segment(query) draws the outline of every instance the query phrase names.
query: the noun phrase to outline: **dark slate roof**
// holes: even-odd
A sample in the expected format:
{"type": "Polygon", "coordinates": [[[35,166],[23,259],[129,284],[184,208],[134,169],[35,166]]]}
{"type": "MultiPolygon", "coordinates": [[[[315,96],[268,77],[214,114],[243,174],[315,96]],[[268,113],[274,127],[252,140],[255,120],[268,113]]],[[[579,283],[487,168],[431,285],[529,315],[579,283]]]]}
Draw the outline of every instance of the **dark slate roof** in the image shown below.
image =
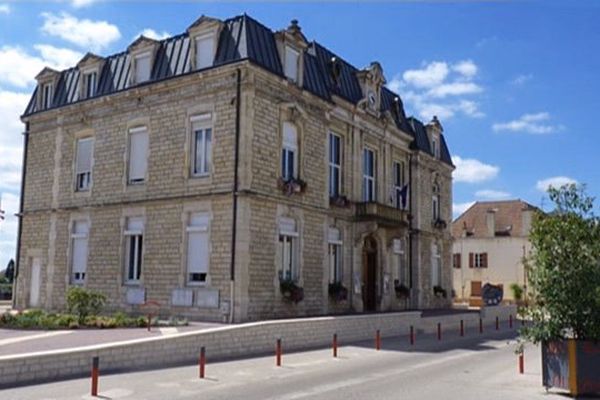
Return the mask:
{"type": "MultiPolygon", "coordinates": [[[[283,78],[283,70],[277,49],[274,32],[259,22],[244,14],[224,21],[224,26],[220,35],[212,68],[222,65],[243,60],[247,60],[283,78]]],[[[357,104],[364,97],[358,78],[358,69],[320,44],[312,41],[304,53],[303,88],[326,101],[331,101],[333,94],[353,104],[357,104]],[[335,78],[332,72],[332,59],[336,60],[339,75],[335,78]]],[[[159,41],[150,79],[140,85],[150,84],[154,82],[191,73],[190,50],[190,39],[187,32],[179,35],[159,41]]],[[[412,148],[432,154],[423,123],[414,118],[407,118],[399,95],[384,87],[381,91],[381,111],[390,112],[398,128],[414,137],[412,148]]],[[[126,51],[105,58],[99,77],[95,97],[106,95],[128,89],[130,85],[131,59],[130,54],[126,51]]],[[[51,108],[57,108],[79,101],[79,69],[75,67],[60,72],[57,86],[51,108]]],[[[23,115],[27,116],[43,110],[38,110],[35,99],[37,87],[23,115]]],[[[441,157],[444,162],[452,165],[446,142],[442,136],[441,145],[441,157]]]]}

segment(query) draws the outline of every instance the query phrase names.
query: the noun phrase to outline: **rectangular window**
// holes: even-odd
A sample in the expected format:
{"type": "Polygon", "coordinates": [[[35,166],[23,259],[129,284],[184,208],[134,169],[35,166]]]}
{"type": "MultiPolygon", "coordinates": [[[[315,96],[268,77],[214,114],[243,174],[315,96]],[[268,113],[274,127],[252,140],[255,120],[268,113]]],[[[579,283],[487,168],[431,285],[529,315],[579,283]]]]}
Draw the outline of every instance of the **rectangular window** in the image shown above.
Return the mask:
{"type": "Polygon", "coordinates": [[[292,81],[297,82],[298,80],[298,72],[299,56],[299,52],[291,47],[286,45],[285,50],[285,76],[292,81]]]}
{"type": "Polygon", "coordinates": [[[146,180],[147,166],[147,161],[149,145],[149,135],[146,127],[130,128],[129,135],[129,171],[128,184],[137,184],[142,183],[146,180]]]}
{"type": "Polygon", "coordinates": [[[399,283],[404,285],[408,287],[409,283],[408,271],[406,263],[406,250],[405,239],[393,239],[393,254],[397,270],[399,283]]]}
{"type": "Polygon", "coordinates": [[[142,255],[143,237],[144,223],[142,217],[133,217],[127,219],[127,225],[124,233],[125,239],[125,279],[126,283],[138,283],[140,279],[142,268],[142,255]]]}
{"type": "Polygon", "coordinates": [[[214,51],[214,46],[215,42],[214,37],[211,33],[210,35],[206,35],[200,36],[195,39],[196,63],[196,69],[201,69],[209,67],[213,65],[214,51]]]}
{"type": "Polygon", "coordinates": [[[280,280],[297,280],[298,276],[297,265],[298,261],[297,259],[298,233],[295,220],[288,218],[281,218],[279,225],[279,249],[278,253],[280,258],[279,261],[279,276],[280,280]]]}
{"type": "Polygon", "coordinates": [[[52,107],[53,88],[51,83],[48,83],[43,85],[42,90],[42,108],[44,109],[48,109],[52,107]]]}
{"type": "Polygon", "coordinates": [[[329,135],[329,196],[332,198],[339,197],[341,190],[341,138],[331,132],[329,135]]]}
{"type": "Polygon", "coordinates": [[[441,218],[440,217],[440,213],[439,194],[438,196],[437,194],[432,196],[432,212],[433,220],[436,221],[441,218]]]}
{"type": "Polygon", "coordinates": [[[197,283],[203,283],[207,281],[209,266],[209,230],[210,216],[205,213],[195,213],[190,215],[187,231],[187,281],[192,284],[197,283]]]}
{"type": "Polygon", "coordinates": [[[374,202],[376,199],[375,172],[375,156],[373,151],[369,149],[365,148],[363,151],[363,201],[368,202],[374,202]]]}
{"type": "Polygon", "coordinates": [[[76,191],[88,191],[91,185],[92,173],[92,159],[94,138],[83,138],[77,140],[76,149],[76,188],[75,186],[76,191]]]}
{"type": "Polygon", "coordinates": [[[88,73],[84,74],[84,87],[85,91],[84,94],[84,98],[90,98],[94,96],[96,92],[96,80],[97,76],[96,72],[90,72],[92,73],[88,73]]]}
{"type": "Polygon", "coordinates": [[[211,170],[212,156],[212,136],[211,117],[209,113],[191,118],[192,124],[192,176],[202,176],[210,174],[211,170]]]}
{"type": "Polygon", "coordinates": [[[433,153],[434,157],[438,157],[438,149],[437,142],[436,138],[432,138],[432,155],[433,153]]]}
{"type": "Polygon", "coordinates": [[[135,57],[135,82],[136,84],[144,82],[150,79],[151,71],[151,52],[146,53],[142,54],[135,57]]]}
{"type": "Polygon", "coordinates": [[[407,203],[405,198],[407,195],[406,190],[404,190],[404,162],[393,162],[393,195],[394,207],[401,209],[406,208],[407,203]]]}
{"type": "Polygon", "coordinates": [[[453,256],[453,268],[458,269],[462,268],[461,267],[461,254],[459,253],[454,253],[453,256]]]}
{"type": "Polygon", "coordinates": [[[293,178],[297,178],[297,155],[298,151],[297,132],[295,125],[288,122],[284,122],[283,127],[282,153],[281,166],[281,173],[284,181],[288,181],[293,178]]]}
{"type": "Polygon", "coordinates": [[[340,233],[339,229],[335,228],[329,228],[328,233],[329,266],[329,283],[342,283],[342,242],[340,233]]]}
{"type": "Polygon", "coordinates": [[[72,226],[71,241],[71,284],[82,284],[85,282],[87,266],[88,250],[88,239],[89,227],[87,221],[74,221],[72,226]]]}
{"type": "Polygon", "coordinates": [[[469,268],[487,268],[488,266],[488,258],[487,253],[469,253],[469,268]]]}
{"type": "Polygon", "coordinates": [[[434,243],[431,248],[432,276],[432,286],[441,286],[441,273],[442,269],[441,262],[441,256],[439,246],[434,243]]]}

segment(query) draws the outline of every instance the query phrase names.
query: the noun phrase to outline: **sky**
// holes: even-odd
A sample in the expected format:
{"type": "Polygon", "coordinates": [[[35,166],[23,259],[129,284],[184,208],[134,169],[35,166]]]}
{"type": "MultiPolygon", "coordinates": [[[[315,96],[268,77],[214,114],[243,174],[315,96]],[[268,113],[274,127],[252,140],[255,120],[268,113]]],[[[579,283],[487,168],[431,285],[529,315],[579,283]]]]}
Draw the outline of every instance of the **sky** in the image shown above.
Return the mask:
{"type": "Polygon", "coordinates": [[[105,0],[75,0],[36,2],[0,0],[0,191],[6,219],[0,222],[0,271],[15,254],[22,151],[22,125],[19,119],[34,88],[35,76],[45,66],[62,69],[74,66],[88,50],[103,56],[123,51],[140,34],[155,38],[162,38],[183,32],[200,14],[225,19],[245,12],[274,30],[284,29],[296,18],[308,40],[316,40],[359,68],[366,67],[373,61],[380,61],[389,87],[400,94],[407,112],[427,122],[436,114],[440,120],[456,169],[453,174],[453,217],[457,216],[475,201],[519,198],[548,210],[551,205],[545,192],[548,186],[574,182],[585,184],[590,195],[600,195],[600,169],[598,165],[599,136],[592,122],[600,107],[600,54],[597,50],[600,42],[600,2],[584,1],[430,1],[345,3],[341,2],[272,3],[268,2],[120,2],[105,0]]]}

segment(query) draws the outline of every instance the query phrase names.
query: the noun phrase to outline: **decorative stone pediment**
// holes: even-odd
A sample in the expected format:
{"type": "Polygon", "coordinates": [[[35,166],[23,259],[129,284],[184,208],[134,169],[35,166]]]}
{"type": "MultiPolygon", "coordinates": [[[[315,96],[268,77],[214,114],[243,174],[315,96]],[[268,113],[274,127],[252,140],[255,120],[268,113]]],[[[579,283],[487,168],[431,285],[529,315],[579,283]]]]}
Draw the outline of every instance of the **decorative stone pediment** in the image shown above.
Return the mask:
{"type": "Polygon", "coordinates": [[[142,52],[146,50],[154,50],[159,43],[159,41],[149,38],[143,35],[141,35],[129,45],[127,49],[129,53],[135,53],[142,52]]]}
{"type": "Polygon", "coordinates": [[[51,81],[58,77],[59,73],[59,72],[53,69],[48,67],[44,67],[36,76],[35,79],[39,82],[47,81],[51,81]]]}
{"type": "MultiPolygon", "coordinates": [[[[224,26],[223,22],[221,20],[203,15],[187,28],[187,32],[190,39],[190,57],[191,65],[194,70],[208,67],[213,65],[218,45],[220,34],[224,26]],[[202,40],[210,48],[207,50],[212,52],[209,57],[204,63],[198,60],[197,55],[198,48],[197,41],[202,40]]],[[[205,51],[208,48],[204,47],[205,51]]]]}
{"type": "Polygon", "coordinates": [[[276,39],[293,45],[303,50],[308,46],[308,41],[303,34],[299,25],[298,20],[294,19],[290,21],[290,25],[286,29],[276,32],[276,39]]]}
{"type": "Polygon", "coordinates": [[[78,62],[77,67],[80,69],[94,68],[104,61],[104,58],[90,52],[89,52],[84,55],[84,57],[78,62]]]}
{"type": "Polygon", "coordinates": [[[209,31],[215,30],[215,31],[220,29],[222,25],[222,21],[218,19],[203,15],[199,18],[186,29],[191,38],[192,37],[200,33],[203,33],[209,31]]]}
{"type": "Polygon", "coordinates": [[[357,77],[361,86],[364,98],[359,104],[366,109],[376,113],[380,110],[381,88],[386,82],[381,65],[377,62],[372,62],[368,67],[361,70],[357,73],[357,77]]]}
{"type": "Polygon", "coordinates": [[[431,129],[435,130],[438,134],[443,132],[443,127],[439,121],[437,117],[438,116],[433,116],[432,120],[426,125],[427,130],[431,129]]]}

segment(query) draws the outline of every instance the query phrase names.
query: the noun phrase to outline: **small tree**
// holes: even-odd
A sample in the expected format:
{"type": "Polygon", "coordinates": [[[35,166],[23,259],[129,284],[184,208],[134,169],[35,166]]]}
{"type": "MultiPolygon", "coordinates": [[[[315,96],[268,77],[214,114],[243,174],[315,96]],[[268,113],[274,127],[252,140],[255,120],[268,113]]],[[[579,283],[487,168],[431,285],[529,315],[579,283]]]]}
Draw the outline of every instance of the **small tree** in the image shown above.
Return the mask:
{"type": "Polygon", "coordinates": [[[15,262],[12,258],[8,263],[7,267],[5,271],[4,275],[8,282],[8,283],[12,283],[14,278],[15,262]]]}
{"type": "Polygon", "coordinates": [[[538,213],[534,216],[530,237],[533,252],[528,261],[528,269],[532,303],[526,313],[533,323],[522,331],[524,337],[535,342],[553,339],[600,339],[600,219],[593,214],[593,199],[585,193],[585,187],[572,184],[557,189],[549,188],[549,197],[555,205],[555,210],[548,214],[538,213]]]}
{"type": "Polygon", "coordinates": [[[86,317],[91,316],[98,315],[101,311],[106,301],[106,298],[103,294],[80,287],[71,287],[67,292],[67,303],[68,313],[75,314],[78,316],[78,321],[80,325],[84,324],[86,317]]]}

